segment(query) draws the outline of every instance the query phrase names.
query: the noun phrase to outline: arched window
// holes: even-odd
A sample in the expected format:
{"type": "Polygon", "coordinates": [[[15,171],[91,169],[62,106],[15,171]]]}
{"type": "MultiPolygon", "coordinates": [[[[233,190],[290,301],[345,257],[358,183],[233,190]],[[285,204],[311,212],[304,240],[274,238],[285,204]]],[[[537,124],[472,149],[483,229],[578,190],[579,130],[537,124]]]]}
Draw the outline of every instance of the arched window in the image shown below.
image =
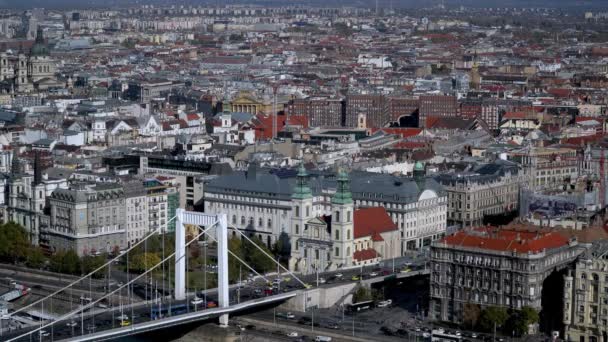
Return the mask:
{"type": "Polygon", "coordinates": [[[339,257],[339,248],[337,247],[335,247],[335,256],[338,257],[339,257]]]}
{"type": "Polygon", "coordinates": [[[245,225],[245,218],[243,215],[241,218],[241,225],[245,225]]]}
{"type": "Polygon", "coordinates": [[[345,222],[351,222],[351,212],[349,211],[347,211],[347,221],[345,222]]]}
{"type": "Polygon", "coordinates": [[[335,231],[335,239],[338,240],[340,239],[339,235],[339,231],[337,228],[335,231]]]}
{"type": "Polygon", "coordinates": [[[299,208],[300,210],[299,206],[296,206],[295,209],[295,217],[299,217],[300,216],[300,212],[299,208]]]}
{"type": "Polygon", "coordinates": [[[270,228],[272,227],[272,219],[269,218],[267,221],[267,225],[269,229],[270,228]]]}
{"type": "Polygon", "coordinates": [[[269,234],[267,237],[267,247],[270,248],[271,248],[271,237],[269,234]]]}
{"type": "Polygon", "coordinates": [[[295,226],[295,234],[298,235],[299,235],[299,226],[297,223],[295,226]]]}
{"type": "Polygon", "coordinates": [[[347,247],[346,253],[346,257],[351,256],[350,249],[350,247],[347,247]]]}
{"type": "Polygon", "coordinates": [[[347,239],[350,240],[351,238],[351,234],[350,229],[347,229],[347,239]]]}
{"type": "Polygon", "coordinates": [[[586,280],[587,278],[587,277],[586,273],[582,273],[581,275],[581,279],[582,279],[586,280]]]}
{"type": "Polygon", "coordinates": [[[232,219],[232,223],[235,224],[237,223],[237,220],[236,215],[233,215],[232,219]]]}
{"type": "Polygon", "coordinates": [[[310,215],[310,206],[306,206],[306,217],[309,217],[310,215]]]}
{"type": "Polygon", "coordinates": [[[253,217],[250,217],[249,220],[249,225],[253,227],[254,225],[254,221],[253,217]]]}
{"type": "Polygon", "coordinates": [[[335,211],[335,213],[334,218],[335,222],[340,222],[340,215],[339,211],[335,211]]]}
{"type": "Polygon", "coordinates": [[[260,218],[258,220],[258,226],[261,227],[263,226],[263,220],[264,219],[260,218]]]}

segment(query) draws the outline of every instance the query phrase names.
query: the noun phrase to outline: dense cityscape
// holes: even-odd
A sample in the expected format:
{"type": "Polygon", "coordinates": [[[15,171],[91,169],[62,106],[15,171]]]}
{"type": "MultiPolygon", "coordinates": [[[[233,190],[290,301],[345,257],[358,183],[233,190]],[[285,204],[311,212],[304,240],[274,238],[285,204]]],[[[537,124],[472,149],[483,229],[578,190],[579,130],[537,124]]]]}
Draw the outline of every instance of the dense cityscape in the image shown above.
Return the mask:
{"type": "Polygon", "coordinates": [[[608,120],[608,3],[597,1],[504,1],[454,0],[419,2],[392,0],[322,2],[318,1],[46,1],[26,0],[19,4],[0,2],[0,341],[396,341],[463,342],[608,341],[608,120]]]}

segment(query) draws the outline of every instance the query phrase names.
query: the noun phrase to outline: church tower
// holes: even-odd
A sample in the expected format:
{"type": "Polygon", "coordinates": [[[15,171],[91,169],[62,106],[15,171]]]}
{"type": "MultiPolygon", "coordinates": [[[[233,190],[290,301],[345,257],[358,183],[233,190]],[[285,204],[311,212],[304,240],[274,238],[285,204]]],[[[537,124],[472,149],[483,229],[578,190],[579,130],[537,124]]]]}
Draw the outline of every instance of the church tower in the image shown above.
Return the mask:
{"type": "MultiPolygon", "coordinates": [[[[313,199],[312,192],[309,185],[309,176],[302,162],[300,165],[296,179],[296,184],[292,196],[291,204],[292,208],[291,225],[291,240],[292,246],[291,248],[292,256],[300,256],[300,248],[298,245],[298,240],[303,236],[305,227],[307,222],[314,217],[313,208],[313,199]]],[[[292,258],[290,262],[290,269],[296,269],[296,259],[292,258]]]]}
{"type": "Polygon", "coordinates": [[[337,187],[336,192],[332,198],[331,203],[332,218],[331,229],[331,236],[333,244],[332,260],[337,267],[347,267],[352,265],[352,254],[354,251],[353,241],[354,243],[354,226],[353,222],[354,210],[354,204],[350,188],[349,177],[345,171],[339,171],[337,181],[337,187]]]}
{"type": "Polygon", "coordinates": [[[306,223],[308,221],[314,217],[313,212],[313,199],[312,192],[309,186],[309,176],[304,167],[301,163],[296,179],[296,185],[292,197],[292,228],[291,235],[295,237],[301,237],[306,223]]]}

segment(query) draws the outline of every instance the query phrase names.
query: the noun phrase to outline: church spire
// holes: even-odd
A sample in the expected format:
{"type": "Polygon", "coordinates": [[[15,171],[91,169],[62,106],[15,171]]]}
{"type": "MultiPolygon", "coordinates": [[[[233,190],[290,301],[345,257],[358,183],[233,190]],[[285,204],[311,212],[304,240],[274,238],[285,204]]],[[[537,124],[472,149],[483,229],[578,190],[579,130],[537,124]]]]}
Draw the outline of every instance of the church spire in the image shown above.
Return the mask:
{"type": "Polygon", "coordinates": [[[20,162],[18,158],[18,152],[16,146],[14,149],[13,147],[13,152],[11,164],[11,177],[15,177],[21,174],[21,167],[20,162]]]}
{"type": "Polygon", "coordinates": [[[349,178],[347,174],[343,169],[338,172],[337,184],[337,188],[336,192],[332,198],[332,204],[349,204],[353,203],[352,195],[350,189],[350,185],[349,178]]]}
{"type": "Polygon", "coordinates": [[[38,151],[35,151],[34,166],[34,186],[38,185],[42,183],[42,173],[40,159],[40,151],[36,150],[38,151]]]}
{"type": "Polygon", "coordinates": [[[296,180],[296,185],[293,193],[291,198],[298,199],[304,199],[312,197],[312,192],[309,185],[308,180],[308,174],[305,169],[303,163],[301,163],[298,172],[296,180]]]}

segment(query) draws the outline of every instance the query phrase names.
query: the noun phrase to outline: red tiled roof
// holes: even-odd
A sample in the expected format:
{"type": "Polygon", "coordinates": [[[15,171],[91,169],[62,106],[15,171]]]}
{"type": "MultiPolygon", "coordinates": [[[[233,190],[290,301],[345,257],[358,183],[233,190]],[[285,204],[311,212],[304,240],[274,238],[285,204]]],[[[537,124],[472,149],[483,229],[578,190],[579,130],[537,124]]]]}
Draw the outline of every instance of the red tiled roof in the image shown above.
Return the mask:
{"type": "Polygon", "coordinates": [[[354,215],[354,237],[355,239],[391,231],[397,230],[397,227],[383,207],[369,207],[371,208],[366,208],[355,210],[354,215]]]}
{"type": "Polygon", "coordinates": [[[499,251],[507,252],[528,253],[528,252],[535,253],[540,252],[545,249],[551,249],[560,247],[568,244],[568,239],[564,236],[556,232],[532,231],[528,231],[512,229],[502,229],[491,227],[479,227],[472,231],[468,230],[463,230],[442,239],[441,242],[448,245],[499,251]]]}
{"type": "Polygon", "coordinates": [[[187,114],[187,120],[190,121],[199,120],[200,118],[201,117],[197,114],[193,113],[189,114],[187,114]]]}
{"type": "Polygon", "coordinates": [[[372,248],[353,252],[353,258],[357,261],[361,261],[374,259],[378,257],[378,256],[377,252],[372,248]]]}

